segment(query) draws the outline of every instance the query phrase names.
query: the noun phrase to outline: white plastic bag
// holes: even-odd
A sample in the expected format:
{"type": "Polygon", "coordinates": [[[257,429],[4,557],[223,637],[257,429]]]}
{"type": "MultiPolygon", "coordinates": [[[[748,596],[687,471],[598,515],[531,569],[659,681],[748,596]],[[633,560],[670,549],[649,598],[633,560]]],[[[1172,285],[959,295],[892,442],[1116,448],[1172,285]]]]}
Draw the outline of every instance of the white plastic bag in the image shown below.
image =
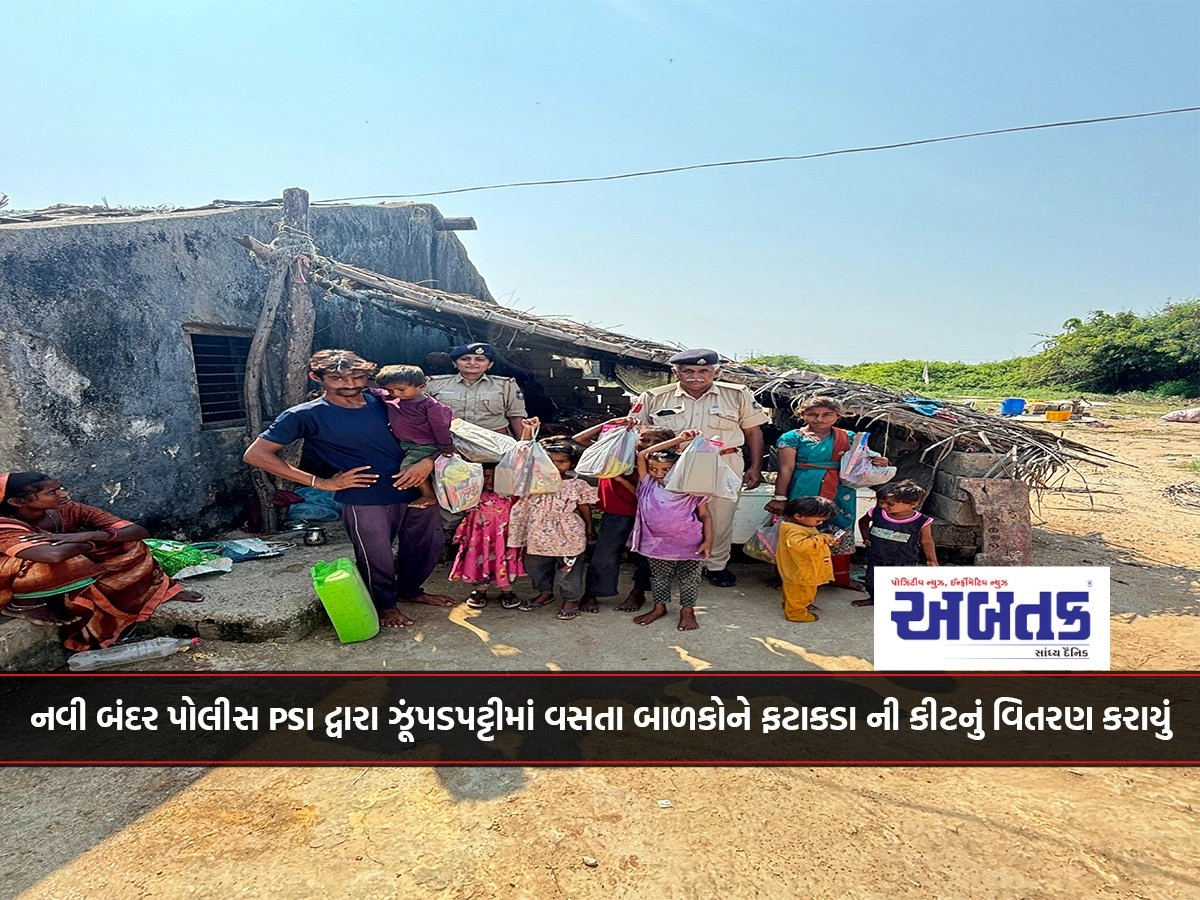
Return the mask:
{"type": "Polygon", "coordinates": [[[688,444],[671,470],[664,484],[666,489],[674,492],[704,496],[717,496],[722,489],[723,479],[722,470],[730,471],[721,463],[719,449],[702,435],[698,435],[688,444]]]}
{"type": "Polygon", "coordinates": [[[897,470],[892,466],[881,467],[873,465],[871,460],[875,455],[867,447],[869,432],[857,432],[849,450],[842,455],[840,462],[840,479],[842,484],[854,488],[866,488],[886,483],[894,478],[897,470]]]}
{"type": "Polygon", "coordinates": [[[632,426],[618,426],[602,434],[597,441],[584,451],[574,470],[580,475],[592,476],[601,479],[612,478],[629,473],[635,469],[638,437],[637,433],[632,426]]]}
{"type": "Polygon", "coordinates": [[[520,497],[533,494],[558,492],[562,484],[562,476],[544,448],[534,440],[516,442],[497,464],[494,477],[494,488],[497,494],[520,497]]]}
{"type": "Polygon", "coordinates": [[[456,451],[467,461],[479,463],[497,463],[517,443],[511,436],[487,429],[460,418],[453,418],[449,426],[456,451]]]}
{"type": "Polygon", "coordinates": [[[742,485],[742,481],[737,474],[724,463],[720,463],[719,483],[715,492],[712,496],[716,498],[738,502],[742,485]]]}
{"type": "Polygon", "coordinates": [[[484,478],[482,465],[464,460],[456,456],[439,456],[434,460],[433,486],[439,505],[451,512],[462,512],[478,505],[484,487],[484,478]]]}

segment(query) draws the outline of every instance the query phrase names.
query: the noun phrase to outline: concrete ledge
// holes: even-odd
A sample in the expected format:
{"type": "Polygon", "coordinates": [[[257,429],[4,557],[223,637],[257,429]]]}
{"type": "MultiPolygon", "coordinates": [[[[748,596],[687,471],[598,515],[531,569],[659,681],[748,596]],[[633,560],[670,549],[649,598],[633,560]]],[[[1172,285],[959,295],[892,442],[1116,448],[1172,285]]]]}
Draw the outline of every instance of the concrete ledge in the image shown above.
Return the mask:
{"type": "Polygon", "coordinates": [[[68,655],[62,644],[56,627],[36,625],[23,620],[0,618],[0,671],[50,671],[64,666],[68,655]]]}
{"type": "Polygon", "coordinates": [[[142,627],[146,631],[166,634],[197,635],[203,639],[239,642],[294,641],[302,639],[328,620],[312,585],[310,569],[318,561],[353,556],[352,548],[339,523],[325,523],[330,542],[320,547],[307,547],[297,541],[282,556],[234,563],[232,571],[226,574],[188,579],[186,585],[204,595],[203,603],[171,602],[163,605],[142,627]]]}

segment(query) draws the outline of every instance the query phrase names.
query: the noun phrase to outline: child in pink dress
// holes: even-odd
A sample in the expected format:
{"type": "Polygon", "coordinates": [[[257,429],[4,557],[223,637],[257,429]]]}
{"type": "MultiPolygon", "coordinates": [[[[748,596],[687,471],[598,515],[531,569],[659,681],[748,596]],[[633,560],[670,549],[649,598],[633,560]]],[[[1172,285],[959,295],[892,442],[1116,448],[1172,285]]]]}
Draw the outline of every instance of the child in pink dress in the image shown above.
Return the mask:
{"type": "MultiPolygon", "coordinates": [[[[583,556],[589,541],[594,540],[591,507],[598,499],[596,489],[575,475],[573,468],[584,449],[569,438],[547,438],[540,442],[559,473],[562,482],[557,492],[534,494],[520,498],[513,510],[509,540],[510,544],[525,547],[524,563],[537,595],[521,604],[521,611],[535,610],[553,601],[556,577],[563,602],[555,618],[570,621],[579,615],[586,565],[583,556]]],[[[531,440],[541,422],[537,417],[523,420],[523,440],[531,440]]]]}
{"type": "Polygon", "coordinates": [[[487,607],[487,585],[494,584],[500,588],[499,600],[504,609],[514,609],[521,605],[511,588],[512,580],[525,574],[523,563],[524,548],[508,546],[509,520],[514,499],[494,492],[495,464],[484,464],[484,488],[478,505],[467,511],[455,534],[455,540],[459,548],[449,576],[450,580],[472,582],[475,587],[466,602],[469,608],[480,609],[487,607]]]}

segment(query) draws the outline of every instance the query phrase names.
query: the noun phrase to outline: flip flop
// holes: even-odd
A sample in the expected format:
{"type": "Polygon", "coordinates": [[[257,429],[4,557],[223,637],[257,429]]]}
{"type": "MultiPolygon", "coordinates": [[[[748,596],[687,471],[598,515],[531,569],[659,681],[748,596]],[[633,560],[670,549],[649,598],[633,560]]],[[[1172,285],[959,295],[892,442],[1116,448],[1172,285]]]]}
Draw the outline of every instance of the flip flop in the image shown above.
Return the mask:
{"type": "Polygon", "coordinates": [[[560,608],[556,615],[556,619],[567,621],[577,618],[581,612],[578,601],[564,601],[564,606],[560,608]],[[574,603],[574,606],[568,607],[565,605],[568,603],[574,603]]]}
{"type": "Polygon", "coordinates": [[[505,592],[500,594],[500,602],[503,609],[516,609],[522,607],[522,601],[511,592],[505,592]]]}
{"type": "Polygon", "coordinates": [[[544,599],[538,602],[534,602],[537,598],[531,598],[521,603],[519,607],[520,611],[534,611],[554,601],[553,595],[546,595],[544,599]]]}
{"type": "Polygon", "coordinates": [[[488,599],[485,592],[475,591],[473,590],[466,601],[466,607],[474,609],[481,609],[486,607],[488,603],[488,599]]]}

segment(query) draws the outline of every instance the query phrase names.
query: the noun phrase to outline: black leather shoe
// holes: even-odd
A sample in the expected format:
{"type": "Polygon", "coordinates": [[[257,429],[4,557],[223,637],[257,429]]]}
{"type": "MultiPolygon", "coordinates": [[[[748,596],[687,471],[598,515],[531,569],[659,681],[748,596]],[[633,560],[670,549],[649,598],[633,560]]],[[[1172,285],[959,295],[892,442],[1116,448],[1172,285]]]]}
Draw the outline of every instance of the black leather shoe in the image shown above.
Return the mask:
{"type": "Polygon", "coordinates": [[[719,587],[731,587],[737,584],[737,577],[726,567],[725,569],[713,571],[707,570],[703,572],[704,577],[713,585],[719,587]]]}

